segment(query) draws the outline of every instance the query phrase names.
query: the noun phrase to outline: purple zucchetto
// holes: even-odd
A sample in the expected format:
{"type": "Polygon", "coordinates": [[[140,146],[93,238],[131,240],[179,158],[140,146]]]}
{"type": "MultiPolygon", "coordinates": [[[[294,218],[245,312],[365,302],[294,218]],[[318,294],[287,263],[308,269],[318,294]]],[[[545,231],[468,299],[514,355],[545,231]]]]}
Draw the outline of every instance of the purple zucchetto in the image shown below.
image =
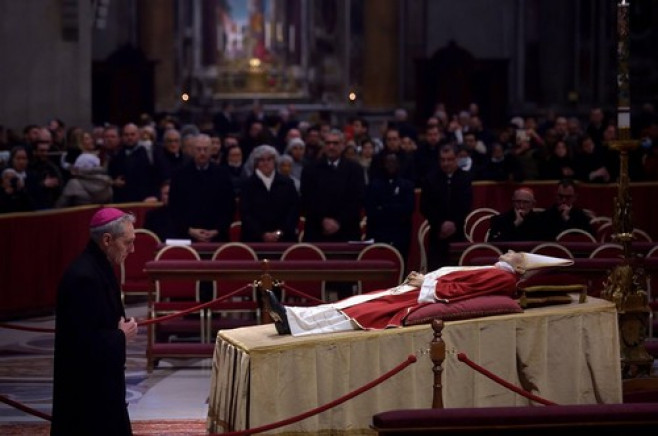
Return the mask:
{"type": "Polygon", "coordinates": [[[121,217],[127,214],[126,213],[116,208],[102,208],[96,212],[93,216],[90,221],[90,228],[98,227],[104,225],[121,217]]]}

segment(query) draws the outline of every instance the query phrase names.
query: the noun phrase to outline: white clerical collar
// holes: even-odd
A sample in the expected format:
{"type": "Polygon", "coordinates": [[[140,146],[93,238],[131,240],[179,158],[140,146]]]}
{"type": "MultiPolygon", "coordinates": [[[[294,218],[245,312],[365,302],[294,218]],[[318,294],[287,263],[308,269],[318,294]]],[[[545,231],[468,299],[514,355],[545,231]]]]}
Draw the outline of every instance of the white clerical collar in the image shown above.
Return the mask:
{"type": "Polygon", "coordinates": [[[262,180],[265,185],[267,190],[269,191],[273,182],[275,174],[274,170],[269,177],[264,174],[258,168],[254,171],[258,178],[262,180]]]}

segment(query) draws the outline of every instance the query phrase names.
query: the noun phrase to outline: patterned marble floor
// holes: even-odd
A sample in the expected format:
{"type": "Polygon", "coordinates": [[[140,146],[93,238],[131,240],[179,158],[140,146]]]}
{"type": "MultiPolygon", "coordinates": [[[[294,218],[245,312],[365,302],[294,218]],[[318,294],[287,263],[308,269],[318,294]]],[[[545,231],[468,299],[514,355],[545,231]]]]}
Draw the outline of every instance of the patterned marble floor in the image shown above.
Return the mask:
{"type": "MultiPolygon", "coordinates": [[[[133,422],[162,419],[173,420],[205,420],[207,413],[207,398],[210,386],[211,359],[163,359],[151,374],[147,374],[145,357],[146,341],[146,328],[141,328],[137,340],[129,344],[129,355],[126,374],[130,417],[133,422]]],[[[50,416],[51,410],[54,334],[45,332],[30,332],[0,328],[0,394],[50,416]]],[[[28,414],[0,402],[0,425],[11,423],[28,423],[43,422],[42,418],[28,414]]],[[[12,321],[12,324],[43,328],[54,328],[54,316],[12,321]]],[[[138,320],[146,318],[146,304],[127,305],[127,316],[133,316],[138,320]]]]}

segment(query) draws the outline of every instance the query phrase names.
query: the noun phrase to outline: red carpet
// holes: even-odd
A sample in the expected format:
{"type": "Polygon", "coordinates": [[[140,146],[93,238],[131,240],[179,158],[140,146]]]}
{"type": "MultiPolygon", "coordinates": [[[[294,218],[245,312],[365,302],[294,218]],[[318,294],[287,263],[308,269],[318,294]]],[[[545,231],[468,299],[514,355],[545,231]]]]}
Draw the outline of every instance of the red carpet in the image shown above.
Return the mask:
{"type": "MultiPolygon", "coordinates": [[[[174,420],[170,421],[164,420],[152,421],[136,421],[132,423],[132,427],[134,436],[150,436],[154,435],[163,436],[204,436],[208,434],[205,427],[205,421],[195,420],[174,420]]],[[[50,425],[47,423],[0,424],[0,434],[4,436],[49,436],[50,425]]]]}

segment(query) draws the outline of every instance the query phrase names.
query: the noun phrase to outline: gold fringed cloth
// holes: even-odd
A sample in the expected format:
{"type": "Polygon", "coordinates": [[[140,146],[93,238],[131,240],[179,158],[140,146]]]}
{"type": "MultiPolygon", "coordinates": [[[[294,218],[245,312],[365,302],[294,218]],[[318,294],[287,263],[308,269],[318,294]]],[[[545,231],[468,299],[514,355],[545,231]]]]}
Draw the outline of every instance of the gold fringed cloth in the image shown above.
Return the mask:
{"type": "MultiPolygon", "coordinates": [[[[289,418],[330,402],[370,382],[406,359],[409,354],[418,354],[418,361],[378,386],[337,407],[299,422],[273,430],[269,434],[327,433],[351,435],[375,434],[369,427],[373,413],[402,408],[426,408],[432,405],[432,363],[426,351],[433,336],[431,326],[425,325],[377,331],[359,331],[317,335],[298,338],[277,335],[273,324],[264,325],[220,331],[217,338],[209,398],[208,431],[217,433],[257,427],[289,418]]],[[[442,381],[445,407],[473,407],[529,405],[530,401],[502,387],[457,360],[457,353],[464,352],[472,360],[506,380],[558,404],[620,403],[622,399],[620,358],[616,308],[612,302],[589,297],[586,303],[577,304],[577,295],[573,293],[573,304],[528,309],[524,313],[447,322],[442,334],[447,348],[442,381]]]]}

